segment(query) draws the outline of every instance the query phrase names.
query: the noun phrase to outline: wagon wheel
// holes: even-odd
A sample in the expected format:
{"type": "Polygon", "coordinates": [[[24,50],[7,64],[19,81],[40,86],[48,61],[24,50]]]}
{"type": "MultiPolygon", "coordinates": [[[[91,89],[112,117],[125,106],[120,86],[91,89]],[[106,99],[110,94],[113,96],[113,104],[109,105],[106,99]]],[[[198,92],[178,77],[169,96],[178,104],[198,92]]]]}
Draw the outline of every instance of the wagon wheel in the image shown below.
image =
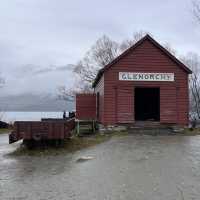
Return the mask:
{"type": "Polygon", "coordinates": [[[33,133],[33,136],[32,136],[35,141],[40,141],[42,138],[42,133],[33,133]]]}

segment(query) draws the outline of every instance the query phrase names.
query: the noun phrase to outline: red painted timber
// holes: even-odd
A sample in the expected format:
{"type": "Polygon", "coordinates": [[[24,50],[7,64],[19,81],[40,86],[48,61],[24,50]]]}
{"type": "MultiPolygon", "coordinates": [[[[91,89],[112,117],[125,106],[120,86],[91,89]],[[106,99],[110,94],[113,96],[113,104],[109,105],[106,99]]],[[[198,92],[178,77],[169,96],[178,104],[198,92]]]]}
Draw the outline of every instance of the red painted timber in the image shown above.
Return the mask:
{"type": "Polygon", "coordinates": [[[96,83],[95,92],[100,92],[102,95],[101,110],[101,117],[97,120],[104,125],[112,125],[122,123],[134,123],[134,91],[135,87],[160,87],[160,122],[164,124],[174,124],[183,126],[188,125],[188,111],[189,107],[188,82],[188,72],[182,68],[172,59],[162,51],[149,40],[147,39],[142,42],[142,43],[116,62],[112,66],[105,70],[103,75],[100,80],[96,83]],[[129,81],[119,81],[119,72],[137,72],[160,73],[175,73],[175,82],[161,82],[129,81]]]}
{"type": "Polygon", "coordinates": [[[76,97],[76,119],[83,120],[89,120],[96,119],[96,94],[77,94],[76,97]]]}
{"type": "Polygon", "coordinates": [[[17,121],[14,123],[14,127],[12,132],[9,136],[9,143],[12,143],[22,139],[29,140],[33,139],[36,140],[46,140],[63,139],[67,138],[71,136],[71,132],[75,127],[75,120],[76,119],[72,118],[67,120],[53,121],[17,121]]]}

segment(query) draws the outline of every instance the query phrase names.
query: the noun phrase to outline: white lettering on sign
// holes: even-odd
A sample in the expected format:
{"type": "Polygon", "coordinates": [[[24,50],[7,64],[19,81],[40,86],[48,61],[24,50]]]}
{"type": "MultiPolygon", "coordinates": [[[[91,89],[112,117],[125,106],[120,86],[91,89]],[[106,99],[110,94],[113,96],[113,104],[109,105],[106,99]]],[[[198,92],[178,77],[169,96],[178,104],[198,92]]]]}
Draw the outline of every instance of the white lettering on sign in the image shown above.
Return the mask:
{"type": "Polygon", "coordinates": [[[140,73],[124,72],[119,72],[119,80],[128,81],[174,81],[174,73],[140,73]]]}

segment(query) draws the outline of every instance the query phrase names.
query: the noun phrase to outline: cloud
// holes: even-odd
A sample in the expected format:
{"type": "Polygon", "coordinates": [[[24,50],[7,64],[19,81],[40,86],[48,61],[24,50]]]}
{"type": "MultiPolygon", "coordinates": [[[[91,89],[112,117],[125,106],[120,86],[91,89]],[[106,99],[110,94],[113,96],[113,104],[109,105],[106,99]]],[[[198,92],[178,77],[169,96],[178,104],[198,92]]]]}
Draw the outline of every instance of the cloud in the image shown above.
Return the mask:
{"type": "Polygon", "coordinates": [[[166,1],[154,0],[150,1],[142,0],[138,1],[126,0],[122,1],[106,0],[98,1],[88,0],[82,1],[76,0],[72,1],[60,0],[59,2],[46,0],[13,0],[11,1],[2,1],[0,8],[0,22],[1,26],[0,39],[0,71],[5,78],[6,82],[5,87],[1,89],[1,93],[7,94],[12,93],[33,92],[39,92],[43,93],[47,91],[55,92],[58,85],[66,85],[70,87],[76,81],[72,73],[73,69],[73,63],[77,62],[97,39],[104,34],[117,41],[121,41],[131,36],[134,31],[145,30],[152,33],[160,43],[169,43],[176,49],[179,54],[183,54],[189,51],[200,51],[200,41],[199,32],[200,26],[195,22],[191,12],[191,0],[170,0],[166,1]]]}
{"type": "Polygon", "coordinates": [[[72,71],[73,67],[73,65],[69,64],[68,65],[60,66],[54,66],[52,65],[48,67],[41,67],[40,69],[36,69],[33,73],[33,74],[38,75],[39,75],[51,72],[62,71],[72,71]]]}
{"type": "Polygon", "coordinates": [[[38,75],[48,73],[53,71],[54,69],[50,67],[45,67],[47,68],[42,68],[35,71],[34,72],[33,74],[38,74],[36,75],[40,74],[38,75]]]}
{"type": "Polygon", "coordinates": [[[14,74],[19,78],[22,78],[26,76],[30,76],[41,75],[54,72],[65,71],[67,72],[68,70],[69,72],[73,71],[74,65],[70,64],[58,66],[54,65],[46,66],[45,67],[38,65],[31,64],[27,64],[17,68],[14,74]]]}
{"type": "Polygon", "coordinates": [[[58,71],[72,71],[74,67],[74,65],[70,64],[62,66],[54,66],[52,65],[48,67],[39,69],[35,71],[34,70],[34,74],[40,75],[46,73],[58,71]]]}
{"type": "Polygon", "coordinates": [[[54,69],[57,71],[64,71],[73,70],[74,69],[74,65],[73,64],[69,64],[64,66],[59,66],[54,69]]]}

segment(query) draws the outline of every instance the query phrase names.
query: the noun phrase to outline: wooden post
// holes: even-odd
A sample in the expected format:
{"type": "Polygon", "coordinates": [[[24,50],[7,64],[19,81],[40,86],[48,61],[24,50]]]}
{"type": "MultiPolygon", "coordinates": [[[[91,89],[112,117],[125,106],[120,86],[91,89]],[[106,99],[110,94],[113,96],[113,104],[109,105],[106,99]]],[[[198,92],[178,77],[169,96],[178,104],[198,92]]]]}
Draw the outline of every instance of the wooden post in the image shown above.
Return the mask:
{"type": "Polygon", "coordinates": [[[95,121],[93,119],[92,124],[92,130],[94,134],[95,132],[95,121]]]}
{"type": "Polygon", "coordinates": [[[77,133],[79,136],[80,130],[79,119],[77,122],[77,133]]]}
{"type": "Polygon", "coordinates": [[[118,89],[119,88],[115,87],[114,88],[115,94],[114,92],[115,96],[114,102],[115,108],[115,122],[117,125],[118,121],[118,89]]]}

